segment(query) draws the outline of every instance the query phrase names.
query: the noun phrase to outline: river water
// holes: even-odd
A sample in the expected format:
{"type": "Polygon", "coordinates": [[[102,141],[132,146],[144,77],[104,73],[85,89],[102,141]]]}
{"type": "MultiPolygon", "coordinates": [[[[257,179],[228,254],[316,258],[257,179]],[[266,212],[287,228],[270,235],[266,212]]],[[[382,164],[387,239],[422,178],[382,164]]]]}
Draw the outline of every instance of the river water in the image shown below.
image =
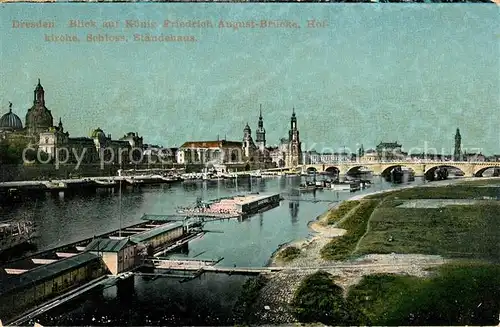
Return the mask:
{"type": "MultiPolygon", "coordinates": [[[[125,188],[121,195],[107,191],[91,195],[57,195],[21,204],[4,213],[5,218],[25,216],[34,220],[38,230],[42,232],[37,240],[37,246],[40,250],[75,241],[131,224],[140,222],[143,214],[174,214],[178,206],[192,206],[200,196],[204,200],[246,192],[281,193],[285,199],[278,207],[241,221],[229,220],[206,223],[205,229],[218,232],[210,232],[188,244],[188,252],[182,255],[204,259],[224,258],[218,265],[225,266],[262,267],[266,265],[274,251],[284,243],[308,237],[310,233],[307,224],[335,204],[352,196],[406,185],[389,183],[379,177],[373,178],[371,187],[354,193],[325,190],[312,193],[298,194],[293,190],[304,180],[300,176],[231,181],[184,183],[170,185],[146,186],[139,189],[125,188]]],[[[126,296],[116,294],[116,288],[112,287],[98,294],[85,295],[36,318],[43,325],[146,325],[221,325],[234,324],[231,313],[242,285],[248,277],[213,274],[204,274],[199,279],[180,284],[177,279],[163,278],[146,281],[141,277],[135,276],[135,290],[126,296]]],[[[423,179],[417,178],[412,184],[423,184],[423,179]]]]}

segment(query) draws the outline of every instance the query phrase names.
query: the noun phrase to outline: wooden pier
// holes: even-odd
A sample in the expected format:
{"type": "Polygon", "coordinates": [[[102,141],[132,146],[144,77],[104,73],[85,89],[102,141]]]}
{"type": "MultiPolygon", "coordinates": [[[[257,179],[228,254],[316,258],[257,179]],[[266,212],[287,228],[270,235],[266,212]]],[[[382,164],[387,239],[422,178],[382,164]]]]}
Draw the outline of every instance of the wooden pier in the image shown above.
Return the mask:
{"type": "Polygon", "coordinates": [[[215,266],[221,259],[217,261],[207,260],[181,260],[157,259],[158,258],[152,260],[155,269],[173,271],[191,271],[196,272],[199,274],[206,272],[222,273],[229,274],[252,274],[269,273],[283,270],[283,267],[223,267],[215,266]]]}

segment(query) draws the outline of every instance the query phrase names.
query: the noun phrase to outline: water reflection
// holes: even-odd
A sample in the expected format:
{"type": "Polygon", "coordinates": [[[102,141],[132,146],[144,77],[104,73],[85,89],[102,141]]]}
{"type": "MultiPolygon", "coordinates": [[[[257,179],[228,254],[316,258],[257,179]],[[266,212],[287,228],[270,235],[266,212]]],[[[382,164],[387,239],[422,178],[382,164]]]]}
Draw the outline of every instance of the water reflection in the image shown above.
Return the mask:
{"type": "Polygon", "coordinates": [[[296,224],[298,221],[299,205],[299,201],[290,201],[289,204],[291,220],[292,224],[296,224]]]}
{"type": "MultiPolygon", "coordinates": [[[[122,187],[121,206],[118,191],[105,191],[77,193],[67,193],[63,197],[46,195],[38,197],[33,200],[14,204],[3,209],[3,215],[5,219],[24,217],[34,220],[40,232],[36,244],[40,250],[86,238],[118,228],[120,224],[124,226],[139,222],[144,213],[157,214],[173,214],[179,206],[192,206],[198,197],[207,200],[247,191],[260,192],[279,192],[286,198],[278,207],[250,218],[243,224],[237,221],[214,222],[207,225],[207,229],[221,230],[225,233],[209,233],[201,239],[192,242],[194,247],[200,249],[206,248],[215,254],[226,257],[228,261],[244,265],[263,265],[277,246],[295,237],[304,237],[308,235],[307,223],[328,208],[328,201],[339,201],[359,193],[337,192],[327,190],[301,194],[297,189],[302,177],[283,177],[279,178],[244,179],[198,182],[187,182],[170,185],[154,185],[137,188],[122,187]]],[[[371,188],[360,192],[364,193],[394,187],[379,177],[375,177],[371,188]]]]}
{"type": "Polygon", "coordinates": [[[249,277],[243,276],[231,276],[209,273],[187,283],[179,284],[178,279],[162,278],[146,280],[138,276],[134,278],[135,290],[130,294],[123,289],[113,287],[86,295],[73,302],[59,307],[37,318],[42,325],[92,325],[96,326],[117,325],[234,325],[235,321],[232,313],[242,286],[249,277]]]}

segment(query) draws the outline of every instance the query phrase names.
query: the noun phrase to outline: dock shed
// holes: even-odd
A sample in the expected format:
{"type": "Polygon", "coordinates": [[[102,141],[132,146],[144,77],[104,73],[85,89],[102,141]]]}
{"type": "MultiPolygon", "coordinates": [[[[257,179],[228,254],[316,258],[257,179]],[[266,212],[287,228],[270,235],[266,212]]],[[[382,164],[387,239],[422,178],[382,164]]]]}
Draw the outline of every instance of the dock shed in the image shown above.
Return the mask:
{"type": "Polygon", "coordinates": [[[114,275],[116,275],[126,271],[134,267],[137,263],[136,256],[136,244],[128,238],[119,239],[99,238],[93,240],[85,249],[85,251],[101,256],[104,263],[109,270],[114,275]]]}
{"type": "Polygon", "coordinates": [[[238,201],[235,201],[235,205],[241,213],[245,214],[249,214],[254,213],[263,208],[267,206],[279,204],[280,200],[280,194],[263,195],[253,194],[238,199],[238,201]]]}
{"type": "Polygon", "coordinates": [[[0,312],[2,315],[1,319],[10,319],[18,314],[22,313],[25,309],[44,302],[49,298],[62,293],[98,277],[104,275],[105,271],[99,256],[87,252],[70,257],[51,263],[39,266],[21,274],[15,275],[2,281],[0,289],[0,312]]]}

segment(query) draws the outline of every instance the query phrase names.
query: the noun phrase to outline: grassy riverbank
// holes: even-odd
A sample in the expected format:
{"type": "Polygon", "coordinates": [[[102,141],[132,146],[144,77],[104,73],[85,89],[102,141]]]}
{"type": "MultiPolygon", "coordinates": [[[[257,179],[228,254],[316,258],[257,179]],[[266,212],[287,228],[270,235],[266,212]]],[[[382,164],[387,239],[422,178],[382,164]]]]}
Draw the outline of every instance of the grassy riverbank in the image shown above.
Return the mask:
{"type": "Polygon", "coordinates": [[[330,325],[494,325],[498,324],[498,312],[500,312],[500,265],[488,265],[479,263],[446,264],[437,270],[435,275],[429,278],[380,274],[365,276],[360,283],[350,288],[346,298],[342,294],[342,289],[335,284],[336,276],[321,271],[307,276],[298,287],[291,304],[295,315],[300,322],[319,322],[330,325]]]}
{"type": "Polygon", "coordinates": [[[270,313],[263,323],[319,322],[334,325],[462,325],[466,324],[497,325],[500,308],[500,231],[498,225],[500,178],[469,181],[449,181],[450,185],[437,183],[355,197],[330,210],[309,226],[317,233],[312,239],[294,243],[286,255],[290,260],[282,260],[276,264],[294,269],[276,274],[270,281],[268,290],[279,291],[280,296],[271,298],[269,293],[259,297],[279,309],[280,315],[270,313]],[[326,273],[314,274],[314,267],[326,273]],[[286,313],[287,319],[278,319],[286,313]]]}
{"type": "Polygon", "coordinates": [[[471,258],[498,261],[500,250],[500,228],[498,228],[498,212],[500,212],[500,203],[496,200],[482,200],[486,199],[495,199],[500,193],[500,189],[496,187],[483,187],[483,185],[499,184],[500,180],[478,180],[472,184],[466,183],[445,186],[413,188],[368,196],[369,199],[377,199],[384,202],[373,213],[370,219],[370,227],[366,234],[359,242],[356,254],[360,255],[371,253],[409,253],[436,254],[452,258],[471,258]],[[471,202],[448,201],[448,200],[476,200],[471,202]],[[416,202],[411,200],[421,200],[416,202]]]}
{"type": "Polygon", "coordinates": [[[322,258],[326,260],[343,260],[348,258],[354,250],[359,239],[365,234],[368,222],[375,208],[376,208],[380,201],[375,199],[373,200],[362,200],[352,204],[353,209],[348,211],[349,212],[348,217],[339,224],[339,227],[347,231],[344,235],[334,238],[330,241],[322,248],[320,253],[322,258]]]}
{"type": "Polygon", "coordinates": [[[495,187],[485,187],[483,186],[500,184],[500,180],[487,180],[483,181],[477,180],[475,181],[458,183],[449,185],[430,187],[415,187],[367,195],[364,199],[384,199],[388,200],[401,199],[470,199],[495,198],[500,195],[498,189],[495,187]]]}
{"type": "Polygon", "coordinates": [[[377,253],[409,253],[438,254],[447,257],[453,257],[489,259],[493,260],[498,258],[500,251],[500,228],[498,228],[498,220],[500,209],[500,203],[496,201],[485,201],[480,203],[468,205],[451,205],[435,208],[413,208],[401,207],[401,200],[389,200],[374,211],[370,220],[370,230],[360,241],[356,254],[377,253]]]}
{"type": "Polygon", "coordinates": [[[346,201],[342,202],[339,206],[331,210],[327,211],[323,218],[322,216],[321,223],[324,225],[332,225],[338,222],[348,213],[353,209],[360,204],[360,203],[361,202],[353,200],[355,201],[346,201]]]}

